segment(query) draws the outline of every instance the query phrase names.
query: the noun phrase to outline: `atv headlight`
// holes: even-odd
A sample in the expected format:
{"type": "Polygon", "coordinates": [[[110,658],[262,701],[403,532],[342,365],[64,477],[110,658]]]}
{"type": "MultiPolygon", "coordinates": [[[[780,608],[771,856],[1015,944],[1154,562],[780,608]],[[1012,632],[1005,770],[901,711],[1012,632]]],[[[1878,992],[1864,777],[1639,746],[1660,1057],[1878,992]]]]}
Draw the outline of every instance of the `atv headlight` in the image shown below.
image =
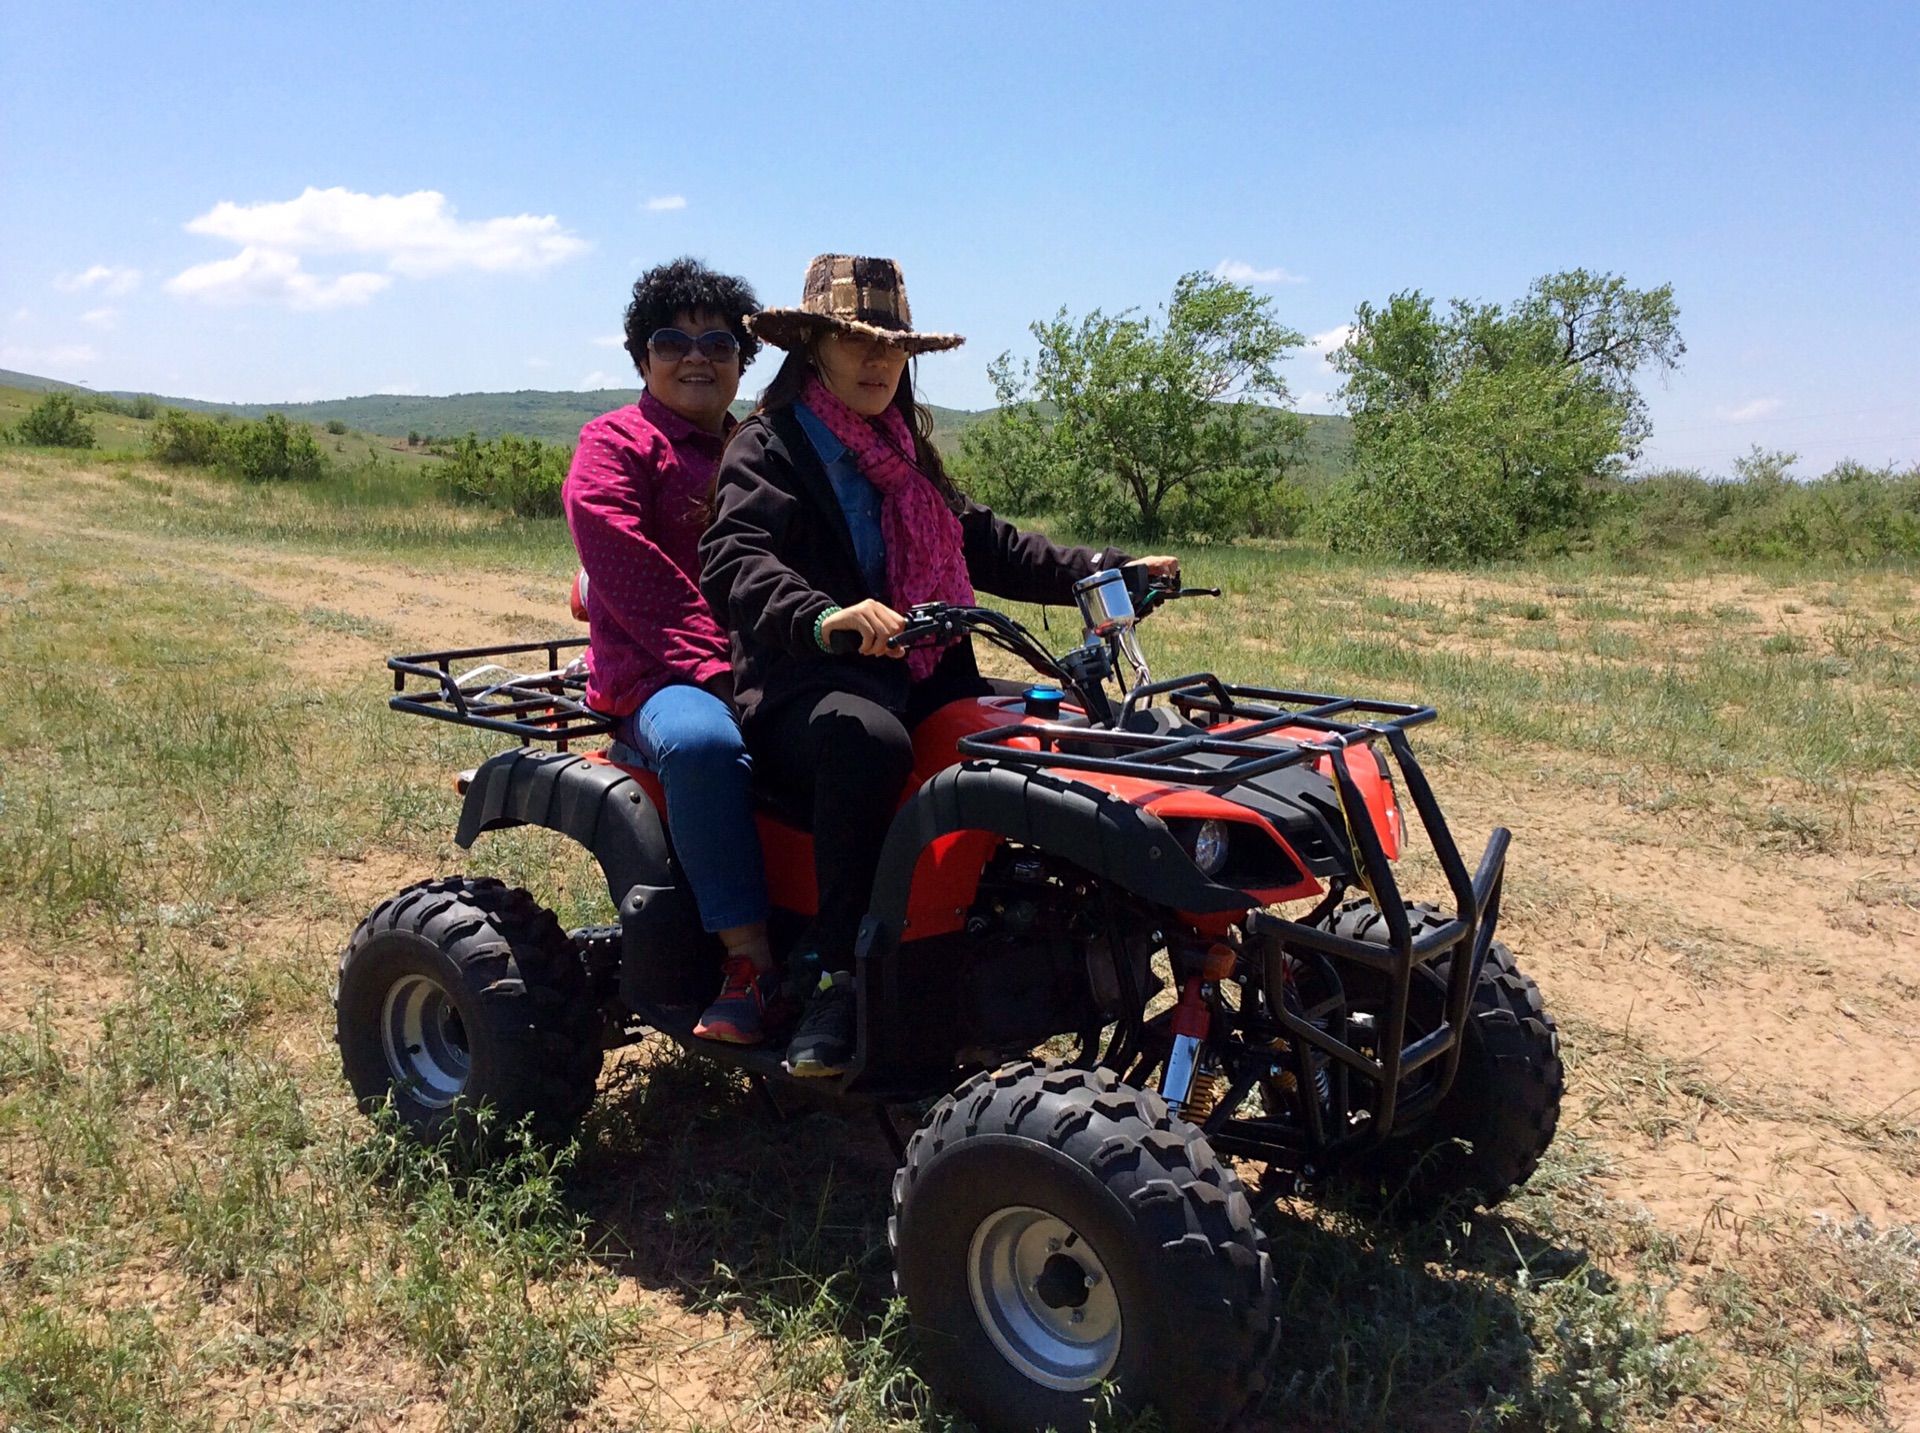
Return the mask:
{"type": "Polygon", "coordinates": [[[1211,877],[1219,873],[1226,863],[1229,849],[1229,831],[1226,825],[1216,820],[1209,819],[1201,822],[1193,832],[1191,852],[1195,864],[1204,875],[1211,877]]]}

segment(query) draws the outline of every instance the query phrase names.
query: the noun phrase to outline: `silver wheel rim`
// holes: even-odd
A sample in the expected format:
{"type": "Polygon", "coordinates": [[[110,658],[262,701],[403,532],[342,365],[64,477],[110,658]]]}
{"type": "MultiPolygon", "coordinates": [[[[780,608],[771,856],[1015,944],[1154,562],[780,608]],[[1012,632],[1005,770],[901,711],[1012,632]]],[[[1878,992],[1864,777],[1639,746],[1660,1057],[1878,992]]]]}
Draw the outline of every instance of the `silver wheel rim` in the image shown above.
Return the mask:
{"type": "Polygon", "coordinates": [[[469,1075],[470,1059],[465,1027],[445,988],[429,976],[414,974],[393,983],[385,997],[381,1022],[382,1042],[389,1071],[395,1085],[419,1103],[432,1108],[446,1108],[462,1093],[469,1075]]]}
{"type": "Polygon", "coordinates": [[[1030,1206],[1007,1206],[985,1217],[973,1233],[966,1266],[974,1310],[990,1340],[1011,1365],[1032,1381],[1054,1390],[1079,1393],[1106,1379],[1118,1358],[1122,1333],[1120,1306],[1109,1275],[1095,1251],[1070,1225],[1050,1213],[1030,1206]]]}

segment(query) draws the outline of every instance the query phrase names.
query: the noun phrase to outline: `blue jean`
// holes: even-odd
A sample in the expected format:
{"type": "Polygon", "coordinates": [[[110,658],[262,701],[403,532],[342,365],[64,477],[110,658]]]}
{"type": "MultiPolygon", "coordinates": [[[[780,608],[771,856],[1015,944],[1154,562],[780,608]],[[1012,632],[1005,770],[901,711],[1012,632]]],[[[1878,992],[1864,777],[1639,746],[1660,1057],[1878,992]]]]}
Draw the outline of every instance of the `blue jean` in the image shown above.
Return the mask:
{"type": "Polygon", "coordinates": [[[614,735],[660,778],[666,794],[667,817],[676,856],[692,889],[705,930],[711,932],[765,921],[768,911],[767,889],[750,788],[752,765],[733,711],[700,687],[676,683],[659,690],[632,715],[620,720],[614,735]]]}

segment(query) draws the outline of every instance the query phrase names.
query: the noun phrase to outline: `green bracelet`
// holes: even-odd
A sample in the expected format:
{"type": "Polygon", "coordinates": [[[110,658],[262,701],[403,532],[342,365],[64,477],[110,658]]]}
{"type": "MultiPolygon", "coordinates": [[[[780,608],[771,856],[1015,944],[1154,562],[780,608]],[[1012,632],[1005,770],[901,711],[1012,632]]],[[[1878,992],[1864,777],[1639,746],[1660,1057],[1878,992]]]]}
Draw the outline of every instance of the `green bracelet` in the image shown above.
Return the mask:
{"type": "Polygon", "coordinates": [[[826,621],[843,610],[839,605],[830,605],[817,616],[813,626],[813,638],[817,647],[824,652],[828,650],[827,644],[823,634],[823,628],[826,621]]]}

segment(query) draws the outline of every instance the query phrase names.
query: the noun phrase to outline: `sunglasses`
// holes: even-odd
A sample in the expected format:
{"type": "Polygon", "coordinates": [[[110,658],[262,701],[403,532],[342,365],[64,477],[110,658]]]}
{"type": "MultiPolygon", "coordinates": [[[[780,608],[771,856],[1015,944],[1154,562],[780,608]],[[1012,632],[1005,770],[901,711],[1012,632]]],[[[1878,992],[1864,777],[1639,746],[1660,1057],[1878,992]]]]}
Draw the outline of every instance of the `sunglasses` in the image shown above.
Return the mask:
{"type": "Polygon", "coordinates": [[[649,337],[647,347],[652,357],[667,362],[680,362],[696,350],[711,363],[719,364],[739,359],[740,343],[732,333],[723,329],[707,331],[696,338],[674,328],[660,328],[649,337]]]}

